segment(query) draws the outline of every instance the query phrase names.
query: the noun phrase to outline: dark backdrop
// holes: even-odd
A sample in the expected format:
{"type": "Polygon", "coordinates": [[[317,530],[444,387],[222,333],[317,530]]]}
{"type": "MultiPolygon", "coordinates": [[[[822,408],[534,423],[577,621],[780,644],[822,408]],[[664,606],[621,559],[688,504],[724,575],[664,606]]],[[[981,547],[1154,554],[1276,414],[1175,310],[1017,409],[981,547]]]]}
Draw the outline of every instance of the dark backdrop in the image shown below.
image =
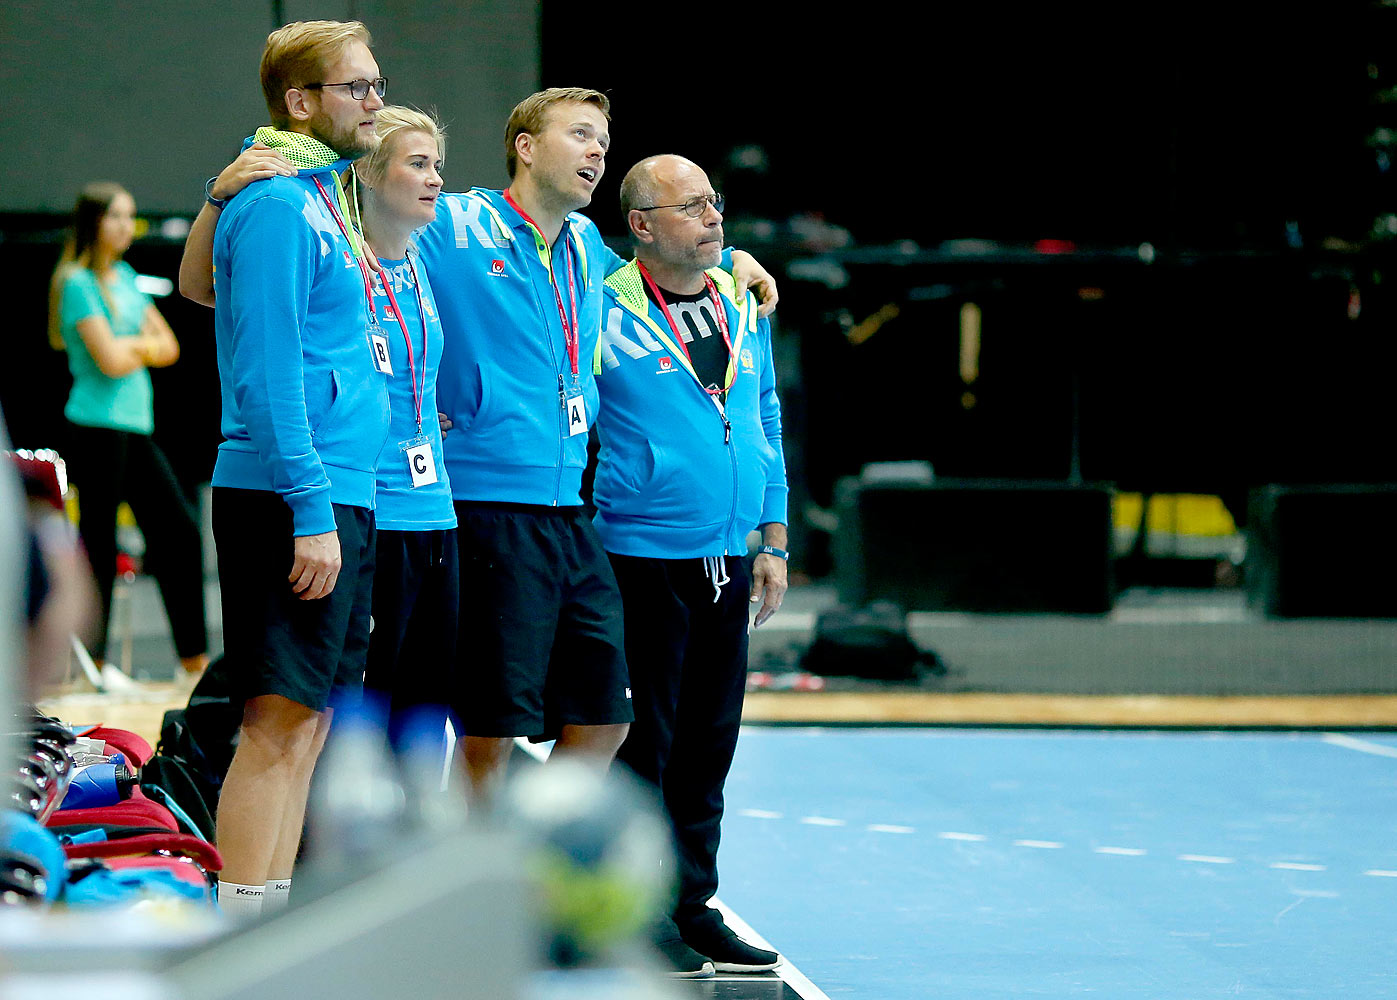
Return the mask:
{"type": "Polygon", "coordinates": [[[940,475],[1062,480],[1074,473],[1131,489],[1220,493],[1241,518],[1248,488],[1269,481],[1393,481],[1397,468],[1385,436],[1394,311],[1392,253],[1367,241],[1376,218],[1397,209],[1397,195],[1370,139],[1379,128],[1397,129],[1397,9],[1350,0],[1289,11],[1275,5],[1229,3],[994,5],[744,5],[712,18],[699,10],[651,5],[600,32],[585,6],[547,2],[542,19],[543,84],[597,86],[613,98],[613,149],[591,214],[608,233],[622,234],[616,194],[627,167],[652,152],[679,152],[701,162],[728,197],[727,236],[785,271],[779,322],[788,455],[797,467],[792,504],[830,504],[835,480],[875,460],[928,459],[940,475]],[[960,307],[970,301],[983,310],[978,379],[970,387],[959,377],[960,307]],[[856,245],[824,253],[788,220],[812,216],[848,230],[856,245]],[[890,306],[896,315],[860,344],[847,334],[890,306]],[[1033,253],[1042,239],[1069,253],[1033,253]]]}
{"type": "Polygon", "coordinates": [[[594,214],[617,232],[616,192],[625,169],[643,155],[666,151],[685,153],[721,175],[729,150],[751,142],[766,148],[772,169],[767,183],[723,179],[736,196],[730,211],[782,218],[795,211],[819,210],[866,242],[910,238],[925,244],[956,237],[1119,243],[1156,242],[1218,247],[1282,241],[1287,218],[1318,234],[1367,226],[1363,201],[1371,156],[1363,147],[1372,61],[1392,39],[1397,13],[1346,0],[1283,17],[1275,5],[1183,2],[1157,5],[1052,4],[1026,14],[1017,4],[742,5],[716,17],[701,9],[650,4],[598,31],[595,12],[587,6],[549,1],[543,15],[542,69],[545,85],[588,85],[607,91],[614,101],[613,151],[594,214]]]}

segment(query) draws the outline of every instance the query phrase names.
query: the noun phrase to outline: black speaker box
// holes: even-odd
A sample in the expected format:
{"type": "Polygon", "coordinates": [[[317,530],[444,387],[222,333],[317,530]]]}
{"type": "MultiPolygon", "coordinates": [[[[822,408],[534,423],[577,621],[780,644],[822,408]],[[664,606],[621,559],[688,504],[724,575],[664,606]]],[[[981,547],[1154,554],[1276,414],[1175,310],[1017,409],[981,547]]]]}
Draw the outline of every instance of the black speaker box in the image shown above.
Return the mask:
{"type": "Polygon", "coordinates": [[[1315,486],[1268,485],[1251,491],[1245,576],[1250,604],[1275,617],[1334,617],[1397,618],[1397,484],[1335,485],[1315,486]]]}
{"type": "Polygon", "coordinates": [[[841,602],[855,606],[874,600],[891,600],[908,609],[989,612],[1105,613],[1113,604],[1112,489],[1102,485],[986,480],[935,480],[929,484],[881,483],[845,478],[838,486],[839,531],[835,539],[835,568],[841,602]]]}

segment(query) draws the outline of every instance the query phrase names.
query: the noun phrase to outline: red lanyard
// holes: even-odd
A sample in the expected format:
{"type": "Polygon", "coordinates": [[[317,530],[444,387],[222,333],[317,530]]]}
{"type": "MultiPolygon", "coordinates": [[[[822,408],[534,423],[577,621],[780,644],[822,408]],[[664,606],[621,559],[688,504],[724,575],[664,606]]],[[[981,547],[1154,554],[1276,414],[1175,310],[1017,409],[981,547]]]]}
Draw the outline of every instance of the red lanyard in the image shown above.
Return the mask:
{"type": "MultiPolygon", "coordinates": [[[[706,272],[703,279],[715,309],[716,320],[728,351],[730,363],[725,387],[721,390],[702,387],[710,395],[716,396],[729,390],[735,380],[735,371],[732,362],[733,346],[730,338],[726,315],[718,296],[715,285],[706,272]]],[[[674,334],[678,345],[689,361],[690,370],[693,370],[692,358],[662,293],[643,263],[637,262],[639,269],[651,292],[662,311],[671,330],[674,334]]]]}
{"type": "MultiPolygon", "coordinates": [[[[345,222],[341,218],[337,208],[334,203],[329,197],[318,176],[312,178],[321,196],[352,250],[354,245],[345,222]]],[[[354,258],[360,269],[364,282],[367,305],[372,325],[377,326],[377,317],[373,302],[372,286],[368,267],[358,254],[354,254],[354,258]]]]}
{"type": "Polygon", "coordinates": [[[395,314],[407,345],[408,363],[412,384],[412,390],[418,435],[422,434],[422,409],[427,373],[428,338],[425,308],[415,267],[409,257],[405,260],[411,273],[421,321],[423,346],[422,351],[422,389],[419,388],[414,359],[413,344],[392,288],[392,283],[381,271],[380,280],[395,314]]]}
{"type": "MultiPolygon", "coordinates": [[[[565,337],[565,343],[571,366],[571,372],[575,382],[579,377],[579,343],[576,325],[577,309],[575,290],[573,257],[570,235],[565,233],[564,238],[569,294],[572,316],[571,322],[565,312],[561,294],[550,260],[549,267],[550,283],[553,290],[565,337]]],[[[506,190],[503,195],[507,201],[536,232],[543,246],[547,245],[543,239],[541,230],[531,217],[523,210],[506,190]]]]}

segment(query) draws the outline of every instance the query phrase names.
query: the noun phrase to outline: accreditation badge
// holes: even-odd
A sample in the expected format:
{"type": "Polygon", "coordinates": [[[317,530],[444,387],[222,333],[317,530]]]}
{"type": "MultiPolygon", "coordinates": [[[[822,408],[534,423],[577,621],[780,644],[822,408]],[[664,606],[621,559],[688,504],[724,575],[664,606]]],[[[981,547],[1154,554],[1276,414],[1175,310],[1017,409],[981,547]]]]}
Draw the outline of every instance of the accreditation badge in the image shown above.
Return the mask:
{"type": "Polygon", "coordinates": [[[411,478],[411,484],[414,489],[420,487],[436,483],[438,479],[433,449],[430,440],[423,435],[399,443],[399,449],[404,453],[411,478]]]}
{"type": "Polygon", "coordinates": [[[569,436],[583,435],[587,434],[589,428],[585,406],[585,400],[579,388],[574,394],[567,397],[565,402],[569,436]]]}
{"type": "Polygon", "coordinates": [[[372,350],[374,366],[377,371],[390,376],[394,374],[391,364],[388,340],[380,327],[375,324],[370,326],[368,330],[372,350]]]}

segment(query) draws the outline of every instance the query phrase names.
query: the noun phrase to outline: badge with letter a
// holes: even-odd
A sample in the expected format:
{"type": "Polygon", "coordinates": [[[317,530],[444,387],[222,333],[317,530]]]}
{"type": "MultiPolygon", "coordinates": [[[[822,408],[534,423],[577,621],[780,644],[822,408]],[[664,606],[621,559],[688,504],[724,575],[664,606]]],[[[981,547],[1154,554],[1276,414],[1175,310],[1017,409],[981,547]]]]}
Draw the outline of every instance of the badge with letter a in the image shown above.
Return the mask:
{"type": "Polygon", "coordinates": [[[584,397],[579,393],[568,397],[566,401],[566,416],[568,423],[568,436],[575,436],[579,434],[587,434],[589,428],[587,420],[584,397]]]}

